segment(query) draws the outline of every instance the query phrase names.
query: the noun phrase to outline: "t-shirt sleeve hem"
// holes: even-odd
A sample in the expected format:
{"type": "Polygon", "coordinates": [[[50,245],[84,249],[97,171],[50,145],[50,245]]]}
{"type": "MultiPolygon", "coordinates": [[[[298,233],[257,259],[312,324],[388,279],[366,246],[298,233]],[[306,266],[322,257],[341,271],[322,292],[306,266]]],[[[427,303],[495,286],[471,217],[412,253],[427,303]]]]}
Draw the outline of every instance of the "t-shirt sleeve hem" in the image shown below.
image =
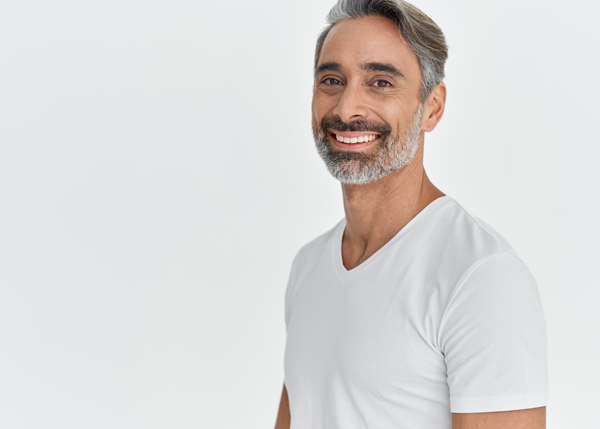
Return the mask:
{"type": "Polygon", "coordinates": [[[547,391],[533,392],[521,394],[489,396],[451,396],[450,400],[452,413],[471,413],[492,412],[507,411],[542,407],[547,405],[548,395],[547,391]]]}

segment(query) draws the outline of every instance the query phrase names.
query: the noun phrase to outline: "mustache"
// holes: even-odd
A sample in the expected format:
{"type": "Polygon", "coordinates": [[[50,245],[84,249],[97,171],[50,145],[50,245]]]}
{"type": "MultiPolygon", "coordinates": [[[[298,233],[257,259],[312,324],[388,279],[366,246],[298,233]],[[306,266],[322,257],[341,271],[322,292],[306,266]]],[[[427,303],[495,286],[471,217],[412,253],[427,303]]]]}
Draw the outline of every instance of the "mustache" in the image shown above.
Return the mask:
{"type": "Polygon", "coordinates": [[[328,117],[324,117],[321,122],[320,126],[324,134],[327,134],[327,129],[343,132],[372,132],[380,134],[384,136],[391,134],[391,127],[386,123],[380,123],[364,120],[359,120],[348,123],[343,122],[339,119],[328,117]]]}

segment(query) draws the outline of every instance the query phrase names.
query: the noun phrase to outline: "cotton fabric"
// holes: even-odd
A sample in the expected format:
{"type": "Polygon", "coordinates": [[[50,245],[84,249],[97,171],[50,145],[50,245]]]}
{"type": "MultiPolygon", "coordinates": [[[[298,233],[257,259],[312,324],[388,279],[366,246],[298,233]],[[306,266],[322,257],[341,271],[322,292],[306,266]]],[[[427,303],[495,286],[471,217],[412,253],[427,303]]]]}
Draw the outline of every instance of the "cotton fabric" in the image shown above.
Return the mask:
{"type": "Polygon", "coordinates": [[[448,195],[433,201],[370,258],[352,270],[347,270],[342,264],[341,245],[346,222],[343,218],[334,228],[302,247],[294,259],[285,295],[286,343],[284,361],[284,379],[290,403],[291,429],[446,429],[451,429],[451,413],[469,413],[523,409],[546,406],[548,394],[547,353],[545,320],[537,284],[518,254],[501,235],[448,195]]]}

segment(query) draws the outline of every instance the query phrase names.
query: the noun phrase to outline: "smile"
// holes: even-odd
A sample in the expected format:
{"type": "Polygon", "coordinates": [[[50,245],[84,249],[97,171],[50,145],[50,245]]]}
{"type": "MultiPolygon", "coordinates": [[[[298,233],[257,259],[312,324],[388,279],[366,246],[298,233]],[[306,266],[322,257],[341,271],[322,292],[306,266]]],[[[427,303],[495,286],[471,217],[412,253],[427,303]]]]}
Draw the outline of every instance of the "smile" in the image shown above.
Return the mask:
{"type": "Polygon", "coordinates": [[[348,144],[352,144],[368,142],[375,140],[381,136],[380,134],[369,134],[347,133],[342,133],[330,132],[330,135],[338,141],[344,143],[348,144]]]}

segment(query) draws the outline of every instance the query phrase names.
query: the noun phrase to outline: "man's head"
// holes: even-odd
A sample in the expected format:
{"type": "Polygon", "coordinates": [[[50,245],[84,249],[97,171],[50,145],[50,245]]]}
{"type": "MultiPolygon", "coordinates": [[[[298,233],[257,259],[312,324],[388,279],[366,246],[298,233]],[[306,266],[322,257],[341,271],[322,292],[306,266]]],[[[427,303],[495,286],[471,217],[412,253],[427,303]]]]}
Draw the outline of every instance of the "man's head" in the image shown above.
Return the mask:
{"type": "Polygon", "coordinates": [[[411,162],[418,148],[422,132],[432,130],[441,118],[445,97],[445,88],[442,82],[447,51],[443,33],[433,21],[412,5],[400,0],[339,0],[328,15],[329,25],[318,38],[315,57],[315,83],[313,97],[313,132],[318,149],[332,175],[343,183],[356,184],[369,183],[401,168],[411,162]]]}

